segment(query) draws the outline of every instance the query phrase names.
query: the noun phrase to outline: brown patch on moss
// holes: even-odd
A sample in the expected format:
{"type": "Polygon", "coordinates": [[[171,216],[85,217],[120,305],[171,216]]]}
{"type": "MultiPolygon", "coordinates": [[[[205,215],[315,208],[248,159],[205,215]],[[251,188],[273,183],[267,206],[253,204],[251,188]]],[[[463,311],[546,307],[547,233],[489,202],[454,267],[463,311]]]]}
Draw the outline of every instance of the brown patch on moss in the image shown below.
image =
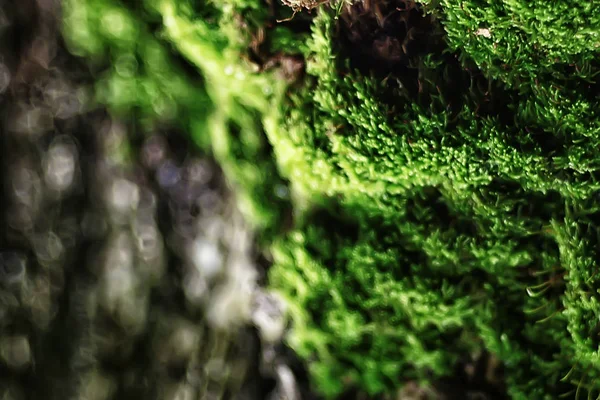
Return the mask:
{"type": "Polygon", "coordinates": [[[339,35],[345,54],[350,60],[351,66],[364,72],[371,71],[384,75],[404,69],[415,68],[417,59],[425,54],[443,50],[442,32],[432,15],[425,15],[419,5],[414,0],[362,0],[346,6],[341,15],[339,27],[339,35]]]}
{"type": "Polygon", "coordinates": [[[255,72],[262,72],[274,69],[277,69],[280,77],[291,83],[299,82],[305,73],[305,62],[302,56],[298,55],[286,54],[282,52],[274,53],[270,52],[266,37],[266,30],[261,27],[252,37],[245,60],[255,67],[255,72]]]}
{"type": "Polygon", "coordinates": [[[444,39],[445,32],[434,14],[426,14],[423,6],[412,0],[363,0],[344,7],[337,28],[337,38],[339,43],[340,65],[341,74],[345,74],[348,68],[358,70],[362,75],[380,77],[384,88],[378,93],[379,101],[390,106],[390,119],[410,101],[434,112],[448,112],[450,125],[456,121],[466,101],[475,105],[477,115],[484,116],[499,112],[504,116],[507,103],[511,103],[502,87],[488,79],[472,62],[459,60],[457,55],[450,52],[444,39]],[[434,61],[436,65],[428,65],[427,59],[434,61]]]}
{"type": "Polygon", "coordinates": [[[296,14],[304,9],[308,10],[309,12],[313,9],[317,8],[319,6],[324,4],[329,3],[330,0],[281,0],[283,4],[289,7],[294,11],[291,17],[281,20],[276,21],[279,22],[284,22],[292,20],[296,15],[296,14]]]}
{"type": "MultiPolygon", "coordinates": [[[[425,65],[426,57],[431,54],[438,59],[444,59],[444,68],[452,68],[451,74],[461,73],[458,61],[445,54],[446,45],[443,38],[444,31],[433,15],[425,13],[421,5],[412,0],[363,0],[344,7],[338,23],[339,54],[343,63],[340,67],[343,74],[348,67],[366,76],[372,75],[381,79],[383,87],[378,94],[379,101],[390,106],[390,118],[394,118],[398,111],[404,108],[406,103],[415,102],[428,108],[438,99],[444,98],[443,105],[439,104],[438,108],[447,106],[448,101],[444,95],[445,84],[454,83],[442,81],[442,70],[429,68],[425,65]]],[[[450,103],[461,103],[458,98],[450,103]]],[[[456,90],[452,89],[447,92],[455,94],[456,90]]],[[[453,105],[452,109],[459,108],[453,105]]]]}
{"type": "Polygon", "coordinates": [[[476,355],[466,362],[459,364],[453,377],[436,381],[433,385],[436,390],[440,395],[437,399],[450,400],[475,399],[490,400],[507,400],[508,398],[504,381],[504,367],[496,356],[485,351],[476,355]]]}
{"type": "MultiPolygon", "coordinates": [[[[302,56],[298,54],[288,54],[280,51],[276,52],[271,51],[270,36],[275,25],[277,11],[271,2],[269,5],[269,16],[265,25],[253,29],[241,15],[237,17],[238,26],[248,34],[250,39],[246,54],[241,55],[253,68],[258,73],[270,70],[277,69],[281,78],[293,83],[300,81],[304,77],[305,71],[305,62],[302,56]]],[[[308,24],[304,29],[306,31],[310,30],[308,24]]],[[[298,24],[293,25],[298,29],[298,24]]]]}

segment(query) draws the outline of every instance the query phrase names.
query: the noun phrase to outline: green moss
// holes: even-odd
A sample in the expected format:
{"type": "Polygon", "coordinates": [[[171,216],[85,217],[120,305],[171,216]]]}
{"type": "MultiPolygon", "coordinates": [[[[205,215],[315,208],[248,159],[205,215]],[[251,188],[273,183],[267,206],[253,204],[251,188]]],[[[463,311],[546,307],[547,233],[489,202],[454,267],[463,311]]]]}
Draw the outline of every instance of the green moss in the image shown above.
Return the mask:
{"type": "MultiPolygon", "coordinates": [[[[453,361],[470,345],[490,350],[506,364],[508,391],[513,398],[552,398],[570,390],[561,380],[573,366],[581,372],[593,365],[580,346],[586,342],[588,352],[598,346],[586,333],[595,326],[594,306],[570,303],[569,298],[581,298],[581,293],[569,295],[570,282],[564,285],[559,277],[550,284],[537,274],[561,275],[553,269],[572,271],[562,257],[575,250],[563,248],[557,235],[570,220],[565,201],[578,203],[596,194],[598,189],[593,178],[597,157],[592,153],[599,128],[594,109],[598,101],[567,80],[541,82],[530,95],[513,91],[510,85],[493,86],[494,112],[479,116],[483,89],[465,84],[461,109],[452,113],[438,105],[447,103],[443,91],[445,63],[430,59],[419,67],[422,76],[429,76],[442,93],[432,95],[425,104],[414,103],[395,111],[388,102],[376,101],[384,88],[384,80],[352,71],[340,78],[333,14],[321,13],[314,23],[313,37],[309,44],[309,72],[317,81],[295,105],[285,137],[271,139],[286,149],[282,171],[289,171],[290,180],[307,198],[332,197],[342,204],[348,214],[365,224],[358,237],[394,226],[394,239],[352,240],[343,246],[348,257],[277,259],[272,271],[273,285],[292,295],[290,300],[320,315],[300,317],[295,326],[314,324],[315,332],[328,333],[310,354],[332,369],[326,375],[339,382],[349,373],[370,394],[392,389],[394,380],[385,381],[385,360],[393,360],[401,380],[448,374],[453,361]],[[333,305],[321,309],[316,305],[327,301],[295,296],[297,281],[308,282],[307,287],[337,288],[345,299],[361,296],[351,281],[389,271],[403,271],[403,250],[420,253],[406,279],[447,279],[451,288],[467,286],[462,297],[457,289],[446,301],[465,301],[463,308],[443,307],[439,286],[400,286],[399,294],[436,295],[430,304],[419,296],[424,313],[409,312],[418,322],[400,320],[394,330],[408,340],[415,331],[418,338],[429,338],[436,344],[401,346],[377,327],[362,336],[368,341],[379,340],[385,355],[369,362],[368,351],[376,347],[347,349],[343,331],[320,320],[333,305]],[[309,267],[337,271],[344,280],[337,286],[328,279],[318,283],[300,275],[284,282],[278,274],[292,269],[291,262],[298,271],[309,271],[309,267]],[[456,312],[457,321],[446,328],[415,328],[431,314],[439,322],[456,312]],[[450,346],[446,343],[453,326],[461,333],[450,346]],[[478,277],[477,285],[460,282],[471,274],[478,277]],[[347,354],[358,354],[355,364],[347,360],[347,354]],[[570,312],[576,313],[579,322],[571,322],[570,312]],[[373,254],[394,254],[386,260],[373,254]],[[545,290],[538,294],[533,288],[540,286],[545,290]],[[578,335],[569,325],[579,325],[578,335]],[[554,89],[557,82],[568,89],[554,89]],[[341,266],[330,260],[345,260],[341,266]],[[370,373],[360,370],[370,364],[370,373]]],[[[388,275],[384,280],[362,282],[363,296],[349,309],[368,321],[369,306],[380,292],[390,308],[380,315],[385,325],[403,316],[389,286],[404,283],[400,276],[388,275]]],[[[298,233],[304,241],[293,241],[287,246],[304,249],[347,230],[332,228],[318,239],[311,239],[310,227],[298,233]]],[[[315,333],[296,329],[292,346],[306,346],[315,333]]],[[[593,380],[594,372],[588,372],[586,379],[569,380],[581,388],[593,380]]],[[[589,269],[592,260],[578,260],[589,269]]],[[[365,329],[369,322],[355,323],[365,329]]],[[[595,254],[591,247],[582,253],[595,254]]]]}
{"type": "Polygon", "coordinates": [[[147,0],[142,8],[128,9],[116,0],[66,1],[65,32],[74,52],[85,56],[104,73],[98,84],[98,98],[119,113],[137,111],[148,127],[177,123],[214,154],[237,190],[241,208],[263,233],[265,248],[274,258],[269,283],[288,299],[293,326],[287,342],[308,363],[316,390],[333,399],[348,386],[356,386],[373,396],[394,391],[406,380],[430,380],[452,374],[458,360],[482,349],[493,353],[504,365],[508,393],[514,399],[550,399],[596,393],[599,318],[597,265],[600,121],[598,68],[599,8],[594,3],[451,0],[421,2],[434,17],[420,20],[425,42],[402,66],[394,65],[384,74],[358,65],[340,21],[368,18],[371,11],[348,16],[339,1],[312,11],[313,18],[298,14],[299,22],[274,23],[284,12],[277,8],[274,16],[260,1],[191,2],[180,0],[147,0]],[[306,77],[292,85],[273,71],[255,66],[248,57],[261,28],[265,33],[264,56],[301,54],[306,62],[306,77]],[[289,184],[295,220],[290,232],[281,230],[288,199],[275,196],[279,187],[289,184]],[[176,58],[176,54],[195,67],[197,74],[190,74],[176,58]],[[110,29],[100,28],[102,19],[112,18],[110,29]]]}
{"type": "Polygon", "coordinates": [[[462,51],[464,56],[473,59],[489,74],[511,84],[529,86],[534,80],[561,79],[569,79],[577,75],[590,79],[596,74],[589,70],[590,64],[597,59],[597,53],[600,46],[600,5],[591,2],[498,0],[470,0],[464,1],[440,0],[440,9],[449,43],[453,49],[462,51]],[[579,72],[574,69],[568,71],[562,70],[570,64],[577,64],[579,72]]]}

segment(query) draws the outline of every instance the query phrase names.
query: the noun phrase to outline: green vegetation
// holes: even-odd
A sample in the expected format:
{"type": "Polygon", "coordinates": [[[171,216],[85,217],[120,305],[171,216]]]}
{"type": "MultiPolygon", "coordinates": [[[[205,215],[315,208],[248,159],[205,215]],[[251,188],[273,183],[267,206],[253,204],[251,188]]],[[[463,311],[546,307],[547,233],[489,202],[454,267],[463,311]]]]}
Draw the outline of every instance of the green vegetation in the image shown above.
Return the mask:
{"type": "Polygon", "coordinates": [[[176,125],[193,135],[199,145],[214,153],[236,191],[245,214],[262,234],[263,243],[273,260],[269,283],[288,299],[293,326],[287,343],[307,361],[317,389],[331,399],[351,385],[373,395],[390,393],[408,379],[427,380],[449,375],[460,359],[484,348],[504,363],[507,392],[514,399],[549,399],[599,396],[600,284],[598,257],[600,234],[600,117],[600,3],[571,1],[475,0],[331,2],[277,25],[275,20],[291,16],[291,9],[254,0],[202,2],[179,0],[146,0],[136,9],[123,0],[65,0],[65,34],[74,53],[87,57],[99,72],[97,98],[118,113],[137,113],[147,130],[176,125]],[[307,69],[301,79],[284,74],[301,55],[307,69]],[[293,226],[285,231],[286,211],[293,206],[293,226]]]}

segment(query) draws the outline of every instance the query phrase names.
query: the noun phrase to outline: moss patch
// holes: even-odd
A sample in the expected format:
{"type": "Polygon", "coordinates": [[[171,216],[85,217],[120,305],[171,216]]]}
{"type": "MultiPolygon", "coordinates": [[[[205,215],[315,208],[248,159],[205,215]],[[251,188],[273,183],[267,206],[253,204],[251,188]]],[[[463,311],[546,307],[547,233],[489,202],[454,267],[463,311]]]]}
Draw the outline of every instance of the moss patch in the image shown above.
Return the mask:
{"type": "Polygon", "coordinates": [[[178,0],[147,0],[136,10],[117,0],[66,1],[65,32],[75,52],[92,60],[113,59],[99,82],[98,98],[120,112],[137,109],[150,126],[168,123],[182,124],[200,145],[212,151],[237,191],[242,208],[263,234],[265,251],[272,256],[271,285],[288,299],[294,324],[287,343],[307,361],[316,389],[333,399],[351,385],[373,396],[392,393],[405,382],[430,381],[453,374],[465,355],[485,351],[504,364],[506,391],[514,399],[544,399],[597,393],[598,318],[600,313],[597,276],[600,119],[598,115],[600,6],[591,3],[472,0],[410,1],[331,1],[313,8],[294,2],[286,15],[284,4],[245,0],[201,3],[178,0]],[[184,73],[172,59],[175,51],[197,70],[197,77],[184,73]],[[300,8],[310,8],[284,23],[275,22],[300,8]],[[293,224],[282,224],[288,208],[293,207],[293,224]]]}

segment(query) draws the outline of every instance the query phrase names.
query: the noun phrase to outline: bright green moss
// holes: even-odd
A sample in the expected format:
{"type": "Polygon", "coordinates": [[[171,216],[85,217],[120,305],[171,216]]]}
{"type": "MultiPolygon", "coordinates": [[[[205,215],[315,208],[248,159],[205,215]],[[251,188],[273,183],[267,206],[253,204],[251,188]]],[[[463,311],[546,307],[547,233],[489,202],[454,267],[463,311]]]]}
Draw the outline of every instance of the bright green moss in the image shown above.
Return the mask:
{"type": "MultiPolygon", "coordinates": [[[[340,78],[333,17],[323,12],[314,22],[313,38],[309,43],[309,71],[317,81],[295,105],[288,133],[271,139],[285,149],[285,156],[278,158],[291,181],[306,197],[333,196],[348,212],[364,224],[358,236],[382,231],[381,221],[394,226],[394,239],[381,237],[365,244],[360,238],[349,242],[342,253],[349,256],[277,258],[271,274],[273,283],[304,309],[315,309],[318,315],[304,316],[295,322],[300,327],[314,321],[312,336],[328,332],[306,357],[316,357],[320,376],[333,381],[344,381],[347,374],[353,375],[365,391],[372,393],[389,390],[394,384],[386,380],[384,360],[393,360],[402,379],[449,373],[451,362],[470,343],[493,352],[506,364],[509,394],[514,398],[553,398],[570,390],[560,380],[573,368],[581,372],[591,367],[591,354],[581,348],[597,351],[597,345],[582,333],[596,326],[595,303],[570,303],[560,272],[565,266],[564,256],[575,249],[562,247],[557,236],[568,219],[563,198],[577,203],[596,194],[599,188],[590,176],[596,169],[595,142],[598,135],[597,100],[569,83],[569,90],[554,89],[555,82],[539,83],[531,96],[510,91],[509,86],[494,89],[511,103],[498,105],[496,115],[478,116],[472,88],[465,92],[465,102],[455,118],[436,105],[446,102],[442,94],[423,106],[408,105],[391,120],[387,116],[391,106],[376,100],[383,87],[381,81],[355,72],[340,78]],[[444,277],[460,288],[460,278],[475,274],[479,281],[464,294],[471,302],[458,312],[461,335],[453,345],[456,354],[446,346],[446,329],[418,331],[414,322],[398,320],[397,332],[407,327],[421,338],[429,336],[437,345],[404,347],[375,329],[364,334],[392,353],[370,361],[364,349],[347,349],[342,331],[321,320],[330,307],[317,308],[327,300],[296,297],[296,284],[307,281],[307,288],[334,287],[345,294],[339,298],[360,298],[348,312],[360,312],[365,322],[382,284],[385,303],[393,308],[380,315],[385,324],[402,317],[389,285],[404,282],[397,276],[388,276],[382,281],[369,281],[358,287],[368,293],[362,297],[350,281],[385,271],[403,271],[403,250],[420,253],[409,277],[444,277]],[[336,286],[329,277],[321,283],[299,275],[289,281],[281,280],[281,271],[309,271],[308,267],[337,272],[346,279],[336,286]],[[412,353],[426,348],[442,352],[446,358],[412,353]],[[364,363],[347,361],[347,354],[360,354],[364,363]],[[374,262],[379,251],[393,256],[374,262]],[[571,311],[577,313],[579,322],[568,322],[571,311]],[[490,301],[476,303],[477,293],[490,301]],[[365,365],[373,366],[368,374],[360,369],[365,365]],[[325,375],[322,364],[331,366],[325,375]],[[379,222],[366,223],[373,216],[379,222]],[[379,248],[386,239],[389,247],[379,248]],[[582,326],[584,319],[595,321],[582,326]],[[423,364],[413,360],[430,360],[423,364]],[[578,325],[579,334],[571,326],[578,325]]],[[[313,225],[293,234],[303,236],[286,244],[302,250],[346,230],[333,227],[319,239],[311,239],[313,225]]],[[[312,341],[304,337],[305,328],[295,331],[291,344],[304,350],[312,341]]],[[[439,308],[449,317],[453,311],[433,302],[430,309],[414,318],[423,322],[439,308]]],[[[576,377],[580,392],[590,388],[595,371],[576,377]]],[[[433,60],[424,69],[433,80],[445,76],[435,70],[446,66],[433,60]]],[[[430,286],[417,286],[414,290],[421,294],[439,292],[430,286]]],[[[402,286],[400,291],[410,298],[411,286],[402,286]]],[[[581,260],[582,266],[593,267],[590,261],[581,260]]],[[[333,395],[334,386],[322,384],[333,395]]]]}
{"type": "Polygon", "coordinates": [[[465,351],[468,343],[461,340],[460,333],[473,326],[473,304],[485,300],[470,298],[462,290],[445,279],[423,279],[408,271],[419,268],[410,251],[381,245],[385,242],[373,230],[369,233],[346,223],[320,215],[306,221],[306,226],[289,234],[288,238],[274,244],[273,253],[276,267],[271,271],[271,282],[273,286],[285,289],[283,293],[298,307],[293,309],[292,315],[296,328],[288,341],[304,357],[316,356],[316,362],[311,366],[318,384],[328,396],[338,394],[343,387],[335,382],[357,383],[370,394],[380,393],[394,384],[398,376],[424,378],[427,370],[440,375],[449,373],[457,357],[465,351]],[[438,347],[443,343],[452,350],[447,351],[438,347]]]}
{"type": "Polygon", "coordinates": [[[265,249],[273,255],[270,284],[288,299],[293,326],[287,342],[308,363],[316,389],[332,399],[349,386],[356,386],[373,396],[392,392],[408,379],[429,380],[452,374],[457,361],[479,350],[491,351],[504,365],[508,393],[514,399],[554,399],[560,396],[593,395],[597,389],[600,313],[597,268],[600,130],[597,56],[600,9],[594,3],[505,1],[428,1],[427,10],[436,16],[429,34],[446,38],[412,59],[406,75],[382,75],[353,66],[339,29],[340,2],[314,10],[309,33],[267,22],[273,17],[259,0],[196,2],[180,0],[147,0],[139,9],[128,9],[116,0],[66,1],[65,31],[74,51],[105,67],[98,86],[98,98],[117,112],[137,111],[149,127],[177,123],[214,154],[236,188],[241,207],[264,234],[265,249]],[[273,71],[263,71],[247,59],[260,27],[265,29],[270,55],[302,54],[306,63],[306,79],[291,85],[273,71]],[[286,234],[280,227],[288,200],[275,194],[289,182],[295,222],[286,234]],[[179,54],[197,69],[197,75],[186,73],[172,55],[179,54]],[[100,28],[102,18],[113,21],[108,28],[100,28]]]}
{"type": "Polygon", "coordinates": [[[590,2],[577,2],[566,0],[553,1],[491,0],[468,0],[464,1],[440,0],[441,15],[451,48],[463,51],[463,56],[472,59],[492,76],[516,86],[528,86],[537,79],[542,81],[554,78],[563,79],[580,75],[588,80],[596,74],[588,68],[595,62],[600,46],[600,5],[590,2]],[[569,68],[570,63],[578,67],[569,68]]]}

